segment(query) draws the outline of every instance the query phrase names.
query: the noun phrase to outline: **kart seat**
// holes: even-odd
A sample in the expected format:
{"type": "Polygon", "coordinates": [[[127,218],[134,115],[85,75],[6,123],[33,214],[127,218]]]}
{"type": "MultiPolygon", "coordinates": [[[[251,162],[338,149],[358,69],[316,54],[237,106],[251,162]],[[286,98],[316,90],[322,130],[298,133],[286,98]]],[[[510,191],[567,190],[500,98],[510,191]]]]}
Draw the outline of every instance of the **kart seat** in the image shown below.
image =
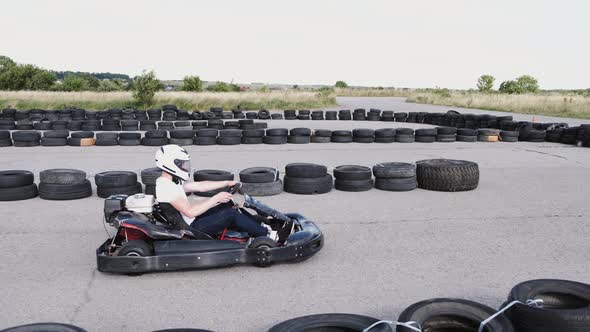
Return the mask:
{"type": "Polygon", "coordinates": [[[156,220],[162,223],[172,226],[176,229],[180,229],[187,230],[193,233],[196,239],[203,240],[209,240],[213,238],[207,234],[193,228],[188,225],[184,220],[180,214],[171,204],[167,203],[158,203],[153,206],[153,215],[156,220]]]}

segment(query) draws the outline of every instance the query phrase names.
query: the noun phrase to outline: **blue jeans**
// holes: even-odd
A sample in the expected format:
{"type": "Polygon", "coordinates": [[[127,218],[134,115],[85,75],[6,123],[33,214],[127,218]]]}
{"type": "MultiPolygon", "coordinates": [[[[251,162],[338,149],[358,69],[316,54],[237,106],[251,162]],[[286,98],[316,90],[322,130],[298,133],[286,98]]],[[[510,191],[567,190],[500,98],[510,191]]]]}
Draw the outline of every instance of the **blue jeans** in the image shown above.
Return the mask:
{"type": "Polygon", "coordinates": [[[225,203],[212,208],[196,218],[191,224],[192,227],[213,237],[224,230],[226,228],[232,228],[243,232],[247,232],[251,237],[266,236],[268,233],[268,229],[260,225],[260,223],[249,215],[243,214],[234,209],[230,203],[225,203]]]}

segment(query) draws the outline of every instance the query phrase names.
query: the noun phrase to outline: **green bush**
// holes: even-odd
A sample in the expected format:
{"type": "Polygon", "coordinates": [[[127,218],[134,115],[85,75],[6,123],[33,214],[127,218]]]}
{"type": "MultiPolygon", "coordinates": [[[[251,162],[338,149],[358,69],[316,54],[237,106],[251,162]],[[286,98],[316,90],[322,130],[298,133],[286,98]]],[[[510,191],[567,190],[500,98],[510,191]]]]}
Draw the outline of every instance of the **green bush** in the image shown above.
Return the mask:
{"type": "Polygon", "coordinates": [[[96,91],[105,92],[118,91],[122,91],[126,90],[127,86],[127,82],[123,80],[119,79],[102,79],[104,80],[100,80],[99,85],[96,91]]]}
{"type": "Polygon", "coordinates": [[[140,76],[135,77],[133,87],[133,96],[137,103],[146,107],[152,105],[153,103],[155,92],[163,88],[163,84],[158,80],[153,70],[148,72],[144,71],[140,76]]]}
{"type": "Polygon", "coordinates": [[[534,77],[527,75],[522,75],[515,80],[511,80],[502,82],[499,89],[500,92],[512,94],[534,93],[538,92],[539,88],[538,81],[534,77]]]}
{"type": "Polygon", "coordinates": [[[0,90],[49,90],[56,80],[55,75],[48,71],[29,64],[25,65],[13,64],[12,60],[4,57],[4,58],[0,60],[0,67],[2,68],[0,71],[0,90]]]}
{"type": "Polygon", "coordinates": [[[84,77],[76,75],[70,75],[65,77],[61,85],[58,89],[64,91],[86,91],[91,90],[90,87],[89,83],[84,77]]]}
{"type": "Polygon", "coordinates": [[[238,85],[231,83],[220,82],[216,82],[216,83],[207,87],[208,92],[209,91],[216,92],[238,92],[240,91],[240,87],[238,85]]]}
{"type": "Polygon", "coordinates": [[[493,76],[489,75],[483,75],[481,76],[480,76],[477,83],[477,87],[479,91],[486,92],[490,92],[493,88],[493,84],[494,86],[495,79],[493,76]]]}
{"type": "Polygon", "coordinates": [[[203,90],[203,83],[200,78],[199,76],[185,76],[183,80],[183,84],[182,85],[181,90],[186,91],[199,92],[203,90]]]}
{"type": "Polygon", "coordinates": [[[336,88],[347,88],[348,86],[349,85],[345,82],[340,80],[336,82],[335,85],[336,88]]]}
{"type": "Polygon", "coordinates": [[[0,74],[1,74],[6,71],[10,68],[15,66],[16,64],[11,58],[4,56],[0,56],[0,74]]]}

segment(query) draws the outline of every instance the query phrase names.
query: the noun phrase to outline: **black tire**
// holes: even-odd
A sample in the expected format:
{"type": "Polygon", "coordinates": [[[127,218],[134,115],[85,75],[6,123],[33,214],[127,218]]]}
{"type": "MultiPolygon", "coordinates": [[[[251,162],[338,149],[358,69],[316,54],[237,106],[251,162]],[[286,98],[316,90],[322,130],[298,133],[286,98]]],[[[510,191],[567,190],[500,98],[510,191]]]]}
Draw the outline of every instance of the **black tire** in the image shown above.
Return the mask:
{"type": "MultiPolygon", "coordinates": [[[[332,313],[328,314],[324,314],[305,316],[291,319],[280,323],[270,328],[267,332],[289,332],[334,331],[361,332],[379,320],[371,317],[352,314],[347,314],[332,313]]],[[[371,329],[371,332],[394,332],[389,324],[381,324],[371,329]]]]}
{"type": "Polygon", "coordinates": [[[432,159],[430,160],[424,160],[416,162],[417,168],[416,172],[419,187],[423,189],[438,191],[445,191],[449,192],[473,190],[477,188],[479,181],[479,171],[478,164],[470,161],[442,159],[432,159]]]}
{"type": "Polygon", "coordinates": [[[265,136],[263,139],[264,144],[271,144],[276,145],[283,144],[287,144],[288,140],[288,137],[286,136],[265,136]]]}
{"type": "Polygon", "coordinates": [[[498,136],[500,132],[500,130],[499,129],[481,128],[482,129],[478,129],[478,136],[498,136]]]}
{"type": "Polygon", "coordinates": [[[263,183],[250,183],[242,182],[240,190],[241,193],[246,194],[253,196],[268,196],[277,195],[283,192],[283,184],[281,180],[276,181],[263,183]]]}
{"type": "Polygon", "coordinates": [[[372,129],[360,128],[356,128],[358,129],[353,129],[352,132],[353,137],[366,137],[371,138],[375,136],[375,131],[372,129]]]}
{"type": "Polygon", "coordinates": [[[37,142],[41,139],[41,135],[39,132],[35,131],[15,131],[13,132],[12,133],[12,138],[16,143],[16,141],[21,142],[37,142]]]}
{"type": "Polygon", "coordinates": [[[124,243],[117,253],[117,256],[126,256],[147,257],[153,255],[153,249],[151,245],[144,241],[140,240],[133,240],[124,243]]]}
{"type": "Polygon", "coordinates": [[[72,169],[48,169],[40,172],[39,177],[41,183],[52,184],[60,184],[64,185],[75,184],[79,184],[83,183],[87,180],[87,176],[86,172],[80,170],[72,169]]]}
{"type": "Polygon", "coordinates": [[[13,188],[26,186],[30,185],[34,183],[34,176],[32,172],[24,170],[8,170],[4,171],[0,171],[0,188],[13,188]]]}
{"type": "Polygon", "coordinates": [[[198,170],[193,173],[193,177],[194,181],[230,181],[234,179],[234,175],[228,171],[209,169],[202,170],[198,170]]]}
{"type": "Polygon", "coordinates": [[[154,195],[152,196],[156,197],[156,186],[154,185],[145,185],[144,193],[150,195],[154,195]]]}
{"type": "Polygon", "coordinates": [[[307,178],[319,178],[324,177],[327,173],[327,167],[323,165],[314,164],[308,163],[290,163],[285,166],[285,174],[290,177],[307,178]]]}
{"type": "Polygon", "coordinates": [[[263,137],[242,137],[241,139],[241,143],[244,144],[263,144],[264,140],[263,137]]]}
{"type": "Polygon", "coordinates": [[[334,168],[333,174],[336,180],[364,180],[371,179],[372,175],[371,170],[369,167],[354,165],[344,165],[334,168]]]}
{"type": "Polygon", "coordinates": [[[192,130],[179,129],[175,129],[175,130],[170,131],[170,138],[179,139],[190,139],[192,140],[195,135],[195,132],[192,130]]]}
{"type": "Polygon", "coordinates": [[[36,184],[30,184],[24,186],[4,188],[0,188],[0,201],[15,201],[24,200],[32,198],[37,197],[38,193],[37,186],[36,184]]]}
{"type": "Polygon", "coordinates": [[[396,133],[396,130],[392,128],[382,128],[384,129],[379,129],[375,130],[375,137],[378,138],[384,138],[395,137],[396,133]]]}
{"type": "Polygon", "coordinates": [[[90,131],[81,131],[79,132],[72,132],[70,135],[71,138],[94,138],[94,132],[90,131]]]}
{"type": "Polygon", "coordinates": [[[242,137],[257,138],[261,138],[265,136],[265,131],[262,129],[249,129],[241,131],[242,137]]]}
{"type": "Polygon", "coordinates": [[[266,136],[287,136],[289,133],[288,129],[282,128],[273,128],[271,129],[266,129],[266,136]]]}
{"type": "Polygon", "coordinates": [[[8,131],[2,130],[4,131],[0,131],[0,140],[6,140],[11,138],[10,132],[8,131]]]}
{"type": "Polygon", "coordinates": [[[114,139],[98,139],[95,141],[95,145],[98,146],[115,146],[119,145],[118,140],[114,139]]]}
{"type": "Polygon", "coordinates": [[[456,141],[463,142],[477,142],[477,136],[469,136],[457,135],[456,137],[456,141]]]}
{"type": "Polygon", "coordinates": [[[125,171],[107,171],[95,175],[95,185],[102,187],[123,187],[132,186],[137,183],[137,174],[133,172],[125,171]]]}
{"type": "Polygon", "coordinates": [[[216,141],[218,145],[237,145],[241,144],[241,137],[235,136],[219,136],[216,141]]]}
{"type": "Polygon", "coordinates": [[[161,176],[162,172],[162,170],[156,167],[151,168],[143,169],[140,174],[141,180],[144,185],[154,185],[156,184],[156,180],[161,176]]]}
{"type": "Polygon", "coordinates": [[[60,146],[66,146],[68,142],[66,138],[59,138],[43,137],[40,142],[41,146],[49,147],[60,146]]]}
{"type": "Polygon", "coordinates": [[[195,133],[196,137],[217,137],[219,132],[219,130],[215,129],[198,129],[200,130],[196,130],[195,133]]]}
{"type": "Polygon", "coordinates": [[[375,177],[384,178],[410,178],[416,176],[416,169],[413,164],[396,162],[383,162],[385,163],[380,163],[373,166],[372,170],[375,177]]]}
{"type": "MultiPolygon", "coordinates": [[[[248,248],[253,249],[258,249],[257,252],[260,252],[260,250],[276,248],[277,244],[275,241],[266,236],[261,236],[253,239],[251,243],[248,246],[248,248]]],[[[263,268],[272,265],[269,261],[270,253],[266,254],[265,253],[261,253],[258,258],[257,262],[252,265],[263,268]]]]}
{"type": "Polygon", "coordinates": [[[330,143],[331,141],[331,137],[311,136],[311,142],[314,143],[330,143]]]}
{"type": "Polygon", "coordinates": [[[193,139],[193,144],[196,145],[206,146],[209,145],[216,145],[217,143],[217,138],[215,137],[195,137],[194,141],[193,139]]]}
{"type": "Polygon", "coordinates": [[[14,140],[13,145],[15,147],[31,147],[40,146],[40,141],[18,141],[14,140]]]}
{"type": "Polygon", "coordinates": [[[436,136],[436,141],[439,142],[455,142],[456,140],[456,135],[452,134],[442,134],[436,136]]]}
{"type": "Polygon", "coordinates": [[[219,131],[219,137],[241,137],[242,135],[242,130],[238,129],[224,129],[219,131]]]}
{"type": "Polygon", "coordinates": [[[515,305],[506,311],[507,316],[511,319],[517,331],[528,332],[570,331],[575,332],[590,331],[590,285],[572,281],[551,279],[528,280],[513,287],[504,306],[515,300],[525,302],[530,299],[543,299],[543,308],[537,308],[525,305],[515,305]]]}
{"type": "Polygon", "coordinates": [[[436,136],[414,136],[415,142],[424,143],[432,143],[436,141],[436,136]]]}
{"type": "Polygon", "coordinates": [[[399,134],[399,130],[396,134],[395,141],[399,143],[414,143],[415,141],[415,137],[416,136],[412,135],[399,134]]]}
{"type": "Polygon", "coordinates": [[[395,137],[375,137],[374,143],[391,143],[395,142],[395,137]]]}
{"type": "Polygon", "coordinates": [[[360,180],[348,180],[336,179],[334,185],[335,189],[342,191],[355,192],[367,191],[373,188],[374,183],[372,179],[360,180]]]}
{"type": "Polygon", "coordinates": [[[41,182],[38,189],[40,198],[48,200],[73,200],[88,197],[92,195],[92,187],[90,181],[85,180],[81,183],[69,184],[55,184],[45,183],[41,182]]]}
{"type": "Polygon", "coordinates": [[[165,130],[150,130],[145,133],[145,137],[148,138],[167,138],[168,136],[168,132],[165,130]]]}
{"type": "Polygon", "coordinates": [[[289,131],[289,135],[292,136],[311,136],[312,133],[310,128],[294,128],[289,131]]]}
{"type": "Polygon", "coordinates": [[[348,130],[334,130],[336,131],[332,131],[332,137],[352,137],[352,132],[348,130]]]}
{"type": "Polygon", "coordinates": [[[478,131],[475,129],[464,128],[460,128],[458,129],[457,130],[457,135],[466,136],[476,136],[478,135],[478,131]]]}
{"type": "Polygon", "coordinates": [[[123,146],[136,146],[141,145],[141,140],[139,139],[119,139],[118,141],[118,145],[123,146]]]}
{"type": "Polygon", "coordinates": [[[48,131],[44,132],[43,137],[46,138],[67,138],[69,135],[69,131],[67,130],[50,130],[52,131],[48,131]]]}
{"type": "Polygon", "coordinates": [[[320,194],[327,193],[331,191],[333,187],[333,180],[331,175],[327,174],[321,177],[311,178],[305,178],[285,176],[283,180],[284,182],[284,191],[291,193],[298,194],[320,194]]]}
{"type": "Polygon", "coordinates": [[[374,141],[374,137],[354,137],[353,135],[353,142],[358,143],[373,143],[374,141]]]}
{"type": "MultiPolygon", "coordinates": [[[[414,135],[417,136],[436,136],[437,134],[437,129],[427,129],[424,128],[420,129],[416,129],[414,135]]],[[[417,139],[416,141],[418,141],[417,139]]]]}
{"type": "Polygon", "coordinates": [[[313,136],[320,137],[328,137],[328,138],[332,136],[332,132],[331,130],[323,129],[318,129],[313,131],[313,136]]]}
{"type": "Polygon", "coordinates": [[[0,139],[0,147],[7,147],[12,146],[12,140],[10,139],[0,139]]]}
{"type": "Polygon", "coordinates": [[[416,177],[402,178],[383,178],[375,177],[375,188],[382,190],[389,191],[408,191],[413,190],[417,188],[417,184],[416,177]]]}
{"type": "Polygon", "coordinates": [[[241,182],[250,183],[262,183],[273,182],[279,180],[279,170],[274,168],[264,167],[254,167],[248,168],[243,170],[239,172],[239,177],[241,182]]]}
{"type": "MultiPolygon", "coordinates": [[[[418,323],[423,331],[477,331],[480,323],[491,316],[496,313],[496,310],[481,304],[475,302],[459,299],[442,298],[426,300],[413,304],[404,310],[399,316],[397,320],[403,322],[407,322],[412,321],[418,323]]],[[[484,331],[489,332],[514,332],[512,325],[504,315],[500,315],[485,325],[484,331]]],[[[413,330],[407,327],[401,326],[397,326],[397,332],[412,332],[413,330]]]]}
{"type": "Polygon", "coordinates": [[[353,141],[353,137],[351,136],[332,136],[331,138],[331,142],[334,143],[352,143],[353,141]]]}
{"type": "Polygon", "coordinates": [[[414,136],[414,129],[408,128],[396,128],[396,135],[410,135],[414,136]]]}
{"type": "MultiPolygon", "coordinates": [[[[165,138],[157,138],[145,137],[141,139],[141,145],[148,146],[161,146],[169,144],[169,139],[164,137],[165,138]]],[[[97,140],[97,144],[98,146],[98,142],[97,140]]]]}
{"type": "Polygon", "coordinates": [[[193,145],[193,138],[170,138],[169,140],[169,144],[173,144],[181,146],[184,146],[193,145]]]}
{"type": "Polygon", "coordinates": [[[102,198],[106,198],[111,195],[122,194],[131,195],[143,192],[142,186],[139,182],[129,186],[109,187],[97,186],[97,195],[102,198]]]}
{"type": "Polygon", "coordinates": [[[17,326],[1,330],[3,332],[86,332],[86,330],[73,325],[57,323],[37,323],[31,324],[17,326]]]}
{"type": "Polygon", "coordinates": [[[437,127],[436,130],[436,135],[453,135],[457,134],[457,128],[449,127],[437,127]]]}
{"type": "Polygon", "coordinates": [[[290,144],[307,144],[311,142],[311,136],[291,136],[291,135],[287,137],[287,142],[290,144]]]}
{"type": "Polygon", "coordinates": [[[99,140],[116,140],[119,138],[119,134],[117,133],[106,132],[102,132],[100,133],[96,133],[96,139],[99,140]]]}

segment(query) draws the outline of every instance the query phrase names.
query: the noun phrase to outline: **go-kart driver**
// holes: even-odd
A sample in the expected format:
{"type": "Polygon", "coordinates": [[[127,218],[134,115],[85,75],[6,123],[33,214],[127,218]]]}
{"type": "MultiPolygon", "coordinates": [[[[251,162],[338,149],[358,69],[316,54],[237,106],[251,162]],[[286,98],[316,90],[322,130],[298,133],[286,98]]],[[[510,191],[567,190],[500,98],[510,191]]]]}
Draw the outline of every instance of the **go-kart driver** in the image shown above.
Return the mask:
{"type": "Polygon", "coordinates": [[[161,147],[155,154],[156,166],[162,170],[162,174],[156,181],[156,198],[159,203],[168,203],[179,212],[184,222],[193,228],[214,237],[228,227],[236,229],[247,233],[252,237],[267,236],[268,230],[252,217],[241,213],[234,209],[231,204],[232,194],[225,192],[221,192],[206,200],[192,203],[187,199],[186,192],[205,192],[233,186],[238,183],[234,181],[208,181],[194,182],[188,181],[190,174],[190,156],[185,149],[177,145],[170,144],[161,147]]]}

